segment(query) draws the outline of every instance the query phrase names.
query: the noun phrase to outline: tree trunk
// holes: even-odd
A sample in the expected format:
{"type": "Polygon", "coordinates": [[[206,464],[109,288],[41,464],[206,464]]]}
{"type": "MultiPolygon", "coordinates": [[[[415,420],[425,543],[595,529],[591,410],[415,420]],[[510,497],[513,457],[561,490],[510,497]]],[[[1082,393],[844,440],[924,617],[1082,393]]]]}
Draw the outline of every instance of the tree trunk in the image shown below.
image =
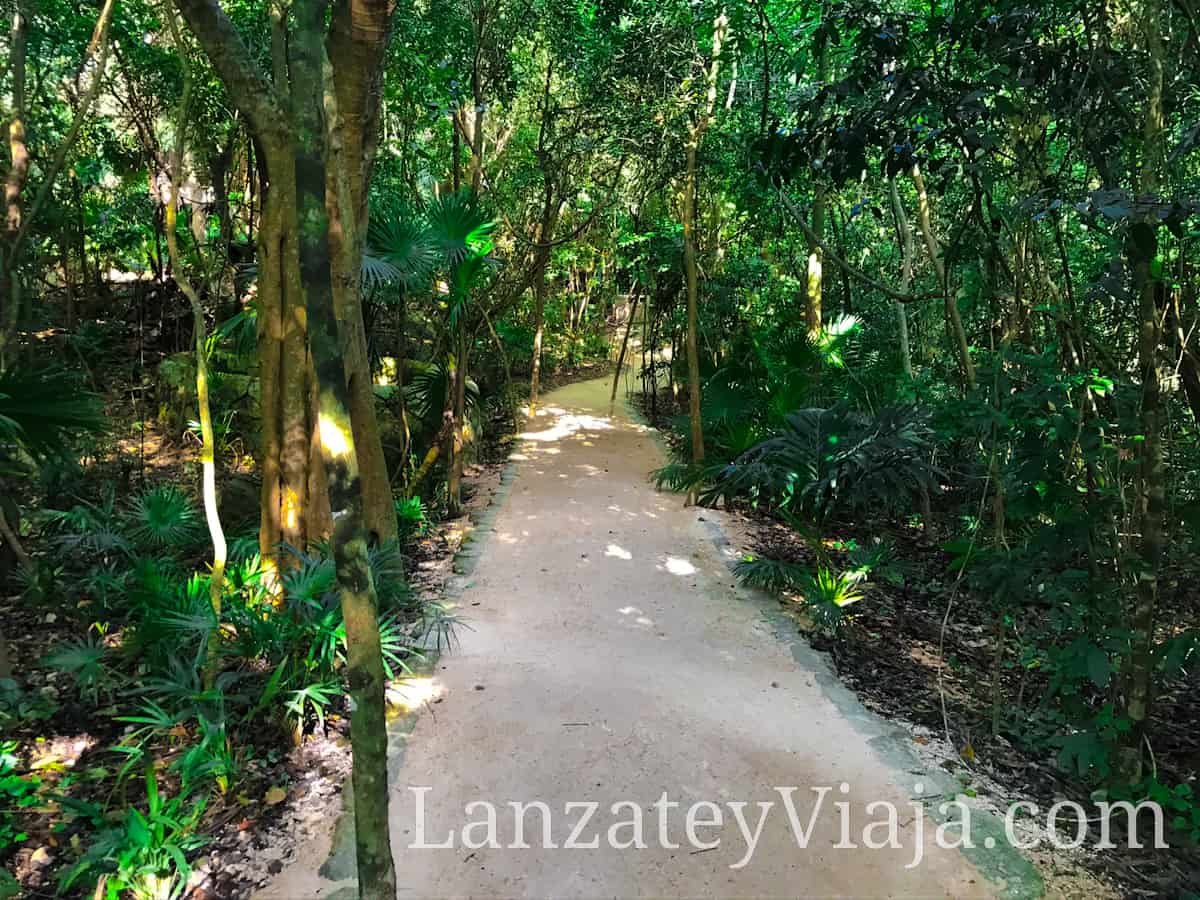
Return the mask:
{"type": "MultiPolygon", "coordinates": [[[[808,244],[805,287],[805,321],[808,334],[814,337],[820,333],[823,325],[823,250],[821,245],[824,239],[827,199],[827,186],[819,183],[815,188],[812,209],[812,221],[808,244]]],[[[816,46],[817,66],[816,79],[819,90],[823,89],[829,77],[829,57],[827,32],[828,4],[823,2],[816,46]]],[[[822,142],[822,155],[826,149],[825,142],[822,142]]]]}
{"type": "MultiPolygon", "coordinates": [[[[303,548],[308,538],[313,426],[310,413],[312,377],[307,345],[307,317],[300,279],[294,125],[290,112],[289,49],[285,12],[279,4],[271,5],[271,55],[273,79],[268,79],[260,70],[247,46],[216,0],[174,0],[235,104],[243,112],[256,143],[263,206],[258,241],[259,284],[258,301],[263,471],[260,544],[265,559],[281,566],[291,556],[278,553],[280,542],[303,548]]],[[[291,65],[290,70],[299,83],[320,86],[319,70],[310,73],[304,65],[291,65]]]]}
{"type": "MultiPolygon", "coordinates": [[[[334,523],[331,543],[346,630],[347,675],[353,711],[351,729],[356,847],[359,897],[395,900],[396,880],[390,845],[388,819],[387,737],[384,674],[378,625],[377,597],[372,578],[347,375],[342,358],[346,337],[340,333],[334,300],[330,248],[345,236],[331,231],[326,195],[326,164],[340,173],[343,148],[331,67],[321,42],[325,3],[307,0],[294,6],[297,26],[293,40],[306,73],[294,94],[298,138],[296,156],[303,290],[319,398],[318,425],[334,523]]],[[[344,181],[337,186],[344,197],[344,181]]]]}
{"type": "Polygon", "coordinates": [[[812,229],[814,237],[809,238],[806,271],[805,294],[805,319],[806,329],[811,337],[820,333],[823,322],[823,251],[817,239],[823,239],[826,208],[826,191],[822,188],[818,188],[813,202],[812,215],[812,229]]]}
{"type": "Polygon", "coordinates": [[[192,79],[188,51],[183,45],[175,19],[174,9],[168,11],[168,23],[183,69],[183,85],[176,124],[175,143],[170,162],[170,192],[165,217],[167,241],[173,279],[189,301],[193,316],[197,398],[202,439],[200,458],[202,473],[202,498],[213,551],[210,585],[210,603],[213,615],[212,629],[209,633],[203,679],[205,689],[211,689],[216,678],[219,661],[221,611],[227,553],[227,543],[219,515],[216,481],[216,446],[209,392],[209,372],[207,362],[207,325],[199,295],[185,271],[178,246],[177,217],[180,185],[182,180],[185,142],[192,87],[192,79]]]}
{"type": "MultiPolygon", "coordinates": [[[[1161,393],[1162,373],[1157,356],[1162,336],[1161,284],[1151,270],[1158,251],[1157,222],[1154,218],[1134,223],[1130,230],[1128,252],[1135,290],[1139,300],[1139,369],[1142,382],[1141,421],[1142,440],[1138,444],[1138,479],[1136,505],[1138,567],[1136,587],[1130,623],[1131,644],[1125,712],[1130,724],[1118,756],[1118,773],[1128,784],[1142,780],[1142,744],[1149,741],[1147,727],[1154,696],[1155,645],[1154,638],[1160,564],[1164,548],[1165,476],[1162,442],[1164,412],[1161,393]]],[[[1157,194],[1164,160],[1164,126],[1165,56],[1160,27],[1160,0],[1144,0],[1140,5],[1140,24],[1146,43],[1149,91],[1143,130],[1143,157],[1139,189],[1146,195],[1157,194]]]]}
{"type": "Polygon", "coordinates": [[[450,444],[451,451],[447,487],[449,514],[454,517],[463,513],[461,489],[464,466],[466,419],[465,401],[468,366],[468,344],[465,312],[460,317],[457,339],[455,374],[453,385],[452,407],[454,424],[450,444]]]}
{"type": "Polygon", "coordinates": [[[976,386],[976,374],[967,339],[955,298],[948,282],[940,244],[933,230],[930,205],[923,176],[918,166],[914,164],[911,175],[918,196],[918,222],[938,280],[939,288],[943,295],[947,332],[955,352],[964,388],[971,390],[976,386]]]}
{"type": "Polygon", "coordinates": [[[5,353],[8,343],[15,335],[20,308],[17,240],[23,225],[22,193],[28,176],[30,161],[25,129],[25,86],[29,0],[17,0],[13,13],[9,41],[11,76],[12,116],[8,126],[10,163],[5,184],[5,240],[0,252],[0,371],[4,370],[6,363],[5,353]]]}
{"type": "MultiPolygon", "coordinates": [[[[396,539],[396,516],[377,415],[374,387],[362,314],[360,279],[363,244],[362,233],[349,207],[353,200],[353,188],[346,192],[352,196],[342,198],[335,186],[335,178],[331,175],[327,193],[331,229],[336,237],[331,248],[331,258],[335,304],[343,340],[343,363],[347,374],[350,406],[363,489],[364,516],[371,541],[385,544],[396,539]]],[[[353,173],[354,167],[348,166],[348,174],[353,173]]]]}
{"type": "Polygon", "coordinates": [[[630,336],[633,329],[640,298],[640,293],[635,282],[635,292],[631,303],[630,316],[621,345],[613,378],[613,385],[610,400],[610,418],[615,410],[615,402],[630,336]]]}
{"type": "MultiPolygon", "coordinates": [[[[283,317],[283,207],[285,203],[282,180],[264,178],[260,222],[257,237],[258,280],[256,297],[257,353],[259,363],[260,411],[260,456],[261,482],[259,548],[263,560],[276,566],[279,546],[282,540],[282,486],[281,455],[282,440],[280,403],[283,317]]],[[[259,153],[259,168],[268,167],[265,153],[259,153]]]]}
{"type": "MultiPolygon", "coordinates": [[[[915,255],[915,242],[898,190],[895,179],[891,178],[889,182],[890,197],[897,234],[897,242],[902,258],[901,291],[906,294],[910,292],[913,275],[913,263],[915,255]]],[[[912,364],[906,308],[904,304],[894,300],[897,321],[902,367],[907,378],[911,380],[914,376],[912,364]]]]}
{"type": "Polygon", "coordinates": [[[698,172],[697,157],[705,133],[713,120],[721,55],[728,29],[728,19],[723,10],[714,22],[712,53],[707,80],[707,92],[701,114],[691,129],[686,148],[686,175],[683,204],[683,239],[684,263],[687,292],[687,327],[686,340],[689,383],[689,414],[692,450],[692,465],[697,466],[704,464],[705,452],[701,414],[701,392],[698,331],[699,277],[695,234],[698,172]]]}
{"type": "Polygon", "coordinates": [[[476,197],[480,194],[482,186],[483,167],[485,106],[483,97],[481,71],[484,41],[487,25],[487,0],[478,0],[474,25],[474,55],[471,74],[473,109],[471,119],[472,123],[471,162],[471,182],[472,192],[476,197]]]}
{"type": "Polygon", "coordinates": [[[544,319],[546,295],[545,270],[545,262],[540,257],[542,251],[538,249],[539,259],[535,264],[533,288],[534,292],[534,331],[530,381],[530,395],[528,410],[530,416],[535,415],[539,398],[542,350],[544,338],[544,319]]]}
{"type": "MultiPolygon", "coordinates": [[[[279,147],[268,151],[268,172],[270,180],[267,197],[278,217],[276,253],[279,267],[279,303],[280,313],[278,339],[277,407],[269,412],[278,418],[279,450],[278,462],[279,482],[279,540],[295,548],[305,548],[308,539],[307,516],[309,497],[312,428],[310,414],[311,368],[308,351],[307,318],[301,278],[297,181],[298,174],[288,148],[279,147]]],[[[272,556],[278,555],[278,548],[272,547],[272,556]]],[[[264,418],[269,414],[264,406],[264,418]]]]}
{"type": "Polygon", "coordinates": [[[510,360],[501,338],[496,330],[486,309],[481,308],[482,316],[501,360],[505,383],[506,402],[509,408],[515,429],[520,427],[520,418],[515,389],[513,385],[510,360]]]}
{"type": "Polygon", "coordinates": [[[375,159],[380,109],[382,62],[387,45],[391,18],[390,4],[376,0],[342,0],[333,6],[328,51],[338,64],[333,76],[341,120],[341,151],[345,190],[338,190],[338,179],[329,179],[331,229],[341,237],[331,247],[335,306],[343,335],[344,362],[349,381],[350,408],[358,451],[366,526],[373,541],[384,543],[396,540],[396,516],[377,415],[374,387],[362,314],[360,282],[361,265],[369,219],[369,187],[375,159]]]}
{"type": "Polygon", "coordinates": [[[692,457],[692,464],[697,467],[703,464],[705,456],[701,409],[701,388],[698,339],[698,271],[694,233],[696,214],[697,149],[699,134],[694,134],[687,147],[687,170],[684,192],[683,221],[683,243],[687,298],[687,321],[686,344],[688,373],[689,415],[692,457]]]}
{"type": "Polygon", "coordinates": [[[561,200],[556,198],[553,180],[548,173],[544,173],[544,189],[542,217],[537,227],[537,235],[534,256],[532,284],[535,303],[533,357],[531,363],[529,416],[535,415],[540,389],[541,357],[544,335],[544,316],[547,293],[546,272],[548,268],[552,244],[561,209],[561,200]]]}

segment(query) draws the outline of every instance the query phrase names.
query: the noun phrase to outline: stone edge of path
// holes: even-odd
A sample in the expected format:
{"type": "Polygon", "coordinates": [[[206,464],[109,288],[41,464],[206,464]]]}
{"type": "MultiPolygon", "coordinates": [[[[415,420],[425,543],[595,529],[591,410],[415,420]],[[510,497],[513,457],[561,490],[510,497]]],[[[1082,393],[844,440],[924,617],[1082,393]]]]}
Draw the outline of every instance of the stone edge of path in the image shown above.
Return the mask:
{"type": "MultiPolygon", "coordinates": [[[[950,773],[928,767],[911,748],[911,735],[904,729],[865,707],[854,692],[842,682],[828,654],[814,649],[800,632],[795,621],[786,615],[775,598],[763,591],[739,586],[735,590],[739,596],[754,601],[777,639],[789,647],[792,657],[801,668],[811,673],[827,698],[866,740],[882,761],[896,772],[911,775],[926,786],[926,795],[952,799],[961,793],[959,783],[950,773]]],[[[990,848],[978,844],[972,848],[962,848],[960,852],[998,892],[1002,900],[1037,900],[1045,895],[1045,885],[1037,867],[1008,842],[1003,820],[988,810],[971,807],[973,832],[996,843],[990,848]]],[[[739,553],[722,524],[710,518],[701,517],[699,522],[731,573],[739,558],[739,553]]],[[[664,438],[626,394],[624,400],[625,415],[633,422],[645,428],[658,445],[665,459],[669,459],[669,448],[664,438]]],[[[943,824],[952,817],[940,813],[936,804],[926,805],[926,813],[936,824],[943,824]]]]}
{"type": "MultiPolygon", "coordinates": [[[[452,560],[452,574],[443,587],[443,600],[456,601],[471,586],[473,574],[495,528],[496,519],[506,504],[515,482],[518,461],[510,458],[504,465],[499,482],[486,505],[472,512],[472,526],[452,560]]],[[[334,826],[328,856],[318,869],[318,877],[328,885],[328,893],[322,892],[323,900],[356,900],[357,895],[352,783],[348,778],[344,784],[342,809],[334,826]]],[[[418,709],[390,717],[388,722],[389,764],[389,783],[394,782],[398,771],[403,767],[406,746],[420,714],[418,709]]],[[[414,668],[413,675],[432,673],[440,656],[429,653],[424,664],[414,668]]],[[[520,434],[526,426],[522,421],[513,434],[520,434]]]]}

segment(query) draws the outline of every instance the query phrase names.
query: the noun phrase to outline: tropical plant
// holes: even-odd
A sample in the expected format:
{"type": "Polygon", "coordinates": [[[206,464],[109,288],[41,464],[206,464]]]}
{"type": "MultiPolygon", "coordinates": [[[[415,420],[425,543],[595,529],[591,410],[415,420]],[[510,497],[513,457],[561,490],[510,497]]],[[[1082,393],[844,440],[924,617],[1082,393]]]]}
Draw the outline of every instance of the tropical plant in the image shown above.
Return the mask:
{"type": "Polygon", "coordinates": [[[848,608],[862,600],[865,595],[861,588],[864,576],[854,569],[838,573],[822,563],[813,570],[799,564],[779,559],[746,557],[735,564],[735,575],[741,584],[766,591],[777,596],[791,596],[802,604],[804,613],[810,618],[817,629],[829,633],[836,633],[844,623],[848,608]]]}
{"type": "Polygon", "coordinates": [[[104,432],[109,428],[99,397],[81,389],[76,375],[64,370],[31,368],[23,369],[12,368],[0,372],[0,476],[10,476],[27,471],[28,465],[69,454],[71,439],[82,434],[104,432]]]}
{"type": "MultiPolygon", "coordinates": [[[[128,806],[113,824],[104,826],[76,864],[64,872],[61,878],[62,889],[66,890],[82,882],[103,884],[104,897],[116,900],[126,892],[136,900],[171,900],[178,895],[193,870],[186,857],[202,847],[207,841],[196,832],[206,805],[204,799],[192,801],[179,794],[167,800],[161,794],[152,768],[146,774],[146,811],[128,806]]],[[[104,822],[102,810],[93,806],[87,810],[95,821],[104,822]]]]}
{"type": "Polygon", "coordinates": [[[70,676],[78,689],[94,706],[99,704],[101,694],[112,691],[114,674],[105,661],[108,651],[102,640],[95,636],[68,642],[46,656],[43,663],[49,667],[70,676]]]}
{"type": "Polygon", "coordinates": [[[804,609],[818,629],[834,634],[844,623],[849,607],[861,601],[865,595],[861,588],[862,578],[853,571],[837,573],[825,566],[819,566],[798,587],[804,602],[804,609]]]}
{"type": "Polygon", "coordinates": [[[26,832],[18,830],[14,814],[38,804],[41,781],[36,775],[17,775],[19,743],[15,741],[2,741],[0,745],[0,854],[16,844],[24,842],[28,836],[26,832]]]}
{"type": "Polygon", "coordinates": [[[398,498],[395,503],[398,525],[398,536],[402,545],[415,537],[423,535],[429,526],[429,521],[424,508],[424,502],[420,497],[398,498]]]}
{"type": "Polygon", "coordinates": [[[841,409],[805,409],[789,414],[776,434],[754,447],[724,469],[720,480],[724,488],[778,506],[803,510],[821,520],[840,510],[898,508],[912,503],[922,492],[937,492],[940,474],[930,461],[929,427],[922,412],[911,406],[890,406],[871,417],[841,409]]]}
{"type": "Polygon", "coordinates": [[[199,520],[193,501],[182,491],[173,485],[164,485],[149,489],[135,498],[131,504],[128,516],[128,532],[134,541],[143,546],[153,549],[184,549],[195,539],[199,520]]]}

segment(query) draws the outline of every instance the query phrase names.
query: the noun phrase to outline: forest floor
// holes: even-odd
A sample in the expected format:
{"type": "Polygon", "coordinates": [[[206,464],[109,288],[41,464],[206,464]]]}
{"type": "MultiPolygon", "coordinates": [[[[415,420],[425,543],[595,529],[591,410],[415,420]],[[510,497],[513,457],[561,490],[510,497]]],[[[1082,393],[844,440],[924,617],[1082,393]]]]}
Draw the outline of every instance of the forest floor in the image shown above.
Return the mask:
{"type": "MultiPolygon", "coordinates": [[[[1037,877],[1026,863],[1002,848],[971,858],[935,845],[933,819],[911,813],[920,764],[875,717],[830,689],[824,665],[763,596],[737,588],[727,566],[737,552],[723,540],[719,512],[684,507],[678,497],[655,492],[645,476],[663,460],[653,432],[622,414],[608,416],[608,378],[572,385],[549,396],[516,445],[511,493],[483,529],[482,554],[460,597],[471,627],[416,690],[419,713],[396,729],[391,833],[404,896],[942,896],[946,897],[1029,896],[1037,877]],[[891,802],[900,812],[900,849],[835,849],[844,818],[859,836],[871,801],[891,802]],[[582,817],[571,802],[596,802],[600,810],[577,838],[582,844],[601,837],[599,850],[549,849],[538,813],[525,816],[529,849],[511,849],[517,826],[509,802],[546,803],[551,841],[561,846],[582,817]],[[736,801],[776,803],[751,853],[731,815],[736,801]],[[721,843],[701,849],[685,837],[685,809],[706,800],[725,812],[724,827],[700,829],[703,840],[721,843]],[[799,851],[778,788],[794,785],[801,819],[816,809],[807,849],[799,851]],[[497,808],[496,847],[465,845],[482,834],[475,800],[497,808]],[[645,811],[644,850],[617,849],[612,843],[631,839],[631,805],[645,811]],[[814,803],[814,790],[826,786],[847,806],[837,812],[814,803]],[[417,848],[421,830],[430,844],[452,837],[452,848],[417,848]],[[921,863],[908,869],[919,835],[926,851],[921,863]],[[681,807],[657,807],[663,796],[681,807]]],[[[344,820],[299,850],[261,894],[262,898],[339,897],[353,885],[352,840],[344,820]]]]}

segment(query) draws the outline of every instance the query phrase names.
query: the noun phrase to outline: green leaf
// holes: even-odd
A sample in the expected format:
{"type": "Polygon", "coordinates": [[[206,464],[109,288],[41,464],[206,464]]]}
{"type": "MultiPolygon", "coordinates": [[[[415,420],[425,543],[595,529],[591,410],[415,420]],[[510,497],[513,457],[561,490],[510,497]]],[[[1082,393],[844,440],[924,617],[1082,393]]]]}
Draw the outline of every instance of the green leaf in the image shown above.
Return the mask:
{"type": "Polygon", "coordinates": [[[1100,648],[1094,645],[1088,649],[1087,658],[1087,669],[1089,678],[1097,688],[1103,689],[1108,685],[1112,672],[1111,663],[1106,653],[1100,648]]]}

